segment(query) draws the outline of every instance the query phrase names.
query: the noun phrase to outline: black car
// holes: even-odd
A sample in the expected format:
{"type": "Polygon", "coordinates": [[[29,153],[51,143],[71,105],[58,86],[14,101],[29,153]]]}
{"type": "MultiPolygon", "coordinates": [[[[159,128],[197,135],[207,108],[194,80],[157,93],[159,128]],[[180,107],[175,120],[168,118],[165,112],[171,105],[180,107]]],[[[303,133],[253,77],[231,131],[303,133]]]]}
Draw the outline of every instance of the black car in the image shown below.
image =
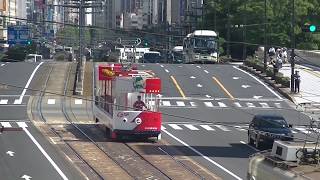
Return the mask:
{"type": "Polygon", "coordinates": [[[283,116],[277,115],[255,115],[252,121],[249,126],[248,133],[248,143],[251,145],[255,145],[256,148],[260,148],[262,144],[263,145],[272,145],[274,141],[275,140],[280,140],[289,141],[293,140],[293,135],[290,129],[293,125],[288,125],[286,121],[283,116]]]}

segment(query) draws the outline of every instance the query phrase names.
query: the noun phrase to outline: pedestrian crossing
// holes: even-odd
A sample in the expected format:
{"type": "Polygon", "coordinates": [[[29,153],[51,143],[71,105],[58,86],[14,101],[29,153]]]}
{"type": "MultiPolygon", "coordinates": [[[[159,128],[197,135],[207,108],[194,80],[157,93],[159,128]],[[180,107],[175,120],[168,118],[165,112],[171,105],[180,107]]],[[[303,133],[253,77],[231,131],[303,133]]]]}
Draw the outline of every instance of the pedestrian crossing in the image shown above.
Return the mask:
{"type": "Polygon", "coordinates": [[[9,128],[19,128],[28,127],[28,122],[22,121],[0,121],[0,127],[9,128]]]}
{"type": "MultiPolygon", "coordinates": [[[[281,109],[289,106],[284,102],[286,101],[277,102],[279,101],[251,101],[253,102],[245,101],[223,101],[211,100],[213,101],[208,100],[204,101],[188,100],[182,101],[184,100],[161,100],[159,106],[162,108],[195,108],[199,107],[212,108],[247,108],[251,109],[255,108],[262,109],[281,109]]],[[[152,105],[156,103],[153,101],[148,101],[148,104],[152,105]]]]}
{"type": "MultiPolygon", "coordinates": [[[[234,131],[247,132],[249,126],[248,124],[234,125],[228,125],[208,124],[195,124],[189,123],[191,124],[185,123],[166,123],[162,125],[161,129],[163,130],[167,130],[186,131],[198,131],[219,132],[229,132],[234,131]]],[[[291,129],[292,133],[295,134],[299,133],[306,134],[310,134],[314,132],[319,132],[320,130],[315,128],[311,129],[309,127],[303,126],[296,126],[291,129]]]]}
{"type": "Polygon", "coordinates": [[[28,96],[26,96],[22,99],[22,103],[18,102],[20,103],[16,103],[19,101],[19,96],[0,96],[0,106],[13,105],[23,105],[27,104],[28,100],[28,96]]]}

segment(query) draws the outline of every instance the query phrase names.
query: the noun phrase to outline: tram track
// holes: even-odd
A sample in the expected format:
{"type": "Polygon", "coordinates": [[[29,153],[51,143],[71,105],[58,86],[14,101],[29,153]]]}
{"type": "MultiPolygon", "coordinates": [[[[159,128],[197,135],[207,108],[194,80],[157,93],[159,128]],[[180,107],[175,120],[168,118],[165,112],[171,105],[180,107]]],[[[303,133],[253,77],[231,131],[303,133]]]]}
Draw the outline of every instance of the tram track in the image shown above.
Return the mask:
{"type": "Polygon", "coordinates": [[[211,179],[203,176],[196,172],[186,165],[175,158],[165,151],[161,149],[161,142],[156,143],[132,141],[133,142],[115,142],[106,137],[105,128],[100,125],[90,123],[86,124],[81,124],[77,123],[77,118],[72,109],[71,103],[66,103],[71,100],[71,96],[68,92],[68,87],[70,83],[71,65],[64,80],[61,101],[61,114],[65,119],[65,123],[50,123],[46,122],[45,115],[43,115],[41,106],[51,74],[52,68],[46,79],[45,85],[37,101],[35,110],[38,112],[39,119],[48,126],[49,134],[53,134],[54,143],[63,143],[69,149],[65,156],[77,157],[77,161],[76,165],[80,166],[79,169],[86,175],[88,179],[161,179],[211,179]],[[146,151],[155,153],[148,154],[141,149],[141,147],[149,147],[146,151]]]}

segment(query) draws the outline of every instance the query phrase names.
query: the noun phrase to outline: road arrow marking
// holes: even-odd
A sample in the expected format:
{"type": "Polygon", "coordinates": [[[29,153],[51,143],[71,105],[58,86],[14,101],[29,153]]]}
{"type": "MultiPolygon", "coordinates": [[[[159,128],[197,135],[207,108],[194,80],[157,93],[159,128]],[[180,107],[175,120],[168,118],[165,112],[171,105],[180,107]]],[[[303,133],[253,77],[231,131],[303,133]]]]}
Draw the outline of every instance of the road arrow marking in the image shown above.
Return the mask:
{"type": "Polygon", "coordinates": [[[27,175],[23,175],[22,177],[21,175],[21,178],[26,180],[30,180],[32,177],[27,175]]]}
{"type": "Polygon", "coordinates": [[[258,99],[262,98],[262,96],[253,96],[254,99],[258,99]]]}
{"type": "Polygon", "coordinates": [[[204,87],[200,84],[197,84],[197,87],[202,88],[200,87],[204,87]]]}
{"type": "Polygon", "coordinates": [[[189,78],[194,79],[197,77],[192,76],[189,78]]]}
{"type": "Polygon", "coordinates": [[[240,79],[240,77],[233,77],[234,80],[236,80],[240,79]]]}
{"type": "Polygon", "coordinates": [[[249,85],[242,85],[241,87],[246,89],[247,88],[252,87],[249,85]]]}
{"type": "Polygon", "coordinates": [[[15,152],[11,151],[7,151],[6,154],[7,154],[12,157],[13,157],[15,152]]]}

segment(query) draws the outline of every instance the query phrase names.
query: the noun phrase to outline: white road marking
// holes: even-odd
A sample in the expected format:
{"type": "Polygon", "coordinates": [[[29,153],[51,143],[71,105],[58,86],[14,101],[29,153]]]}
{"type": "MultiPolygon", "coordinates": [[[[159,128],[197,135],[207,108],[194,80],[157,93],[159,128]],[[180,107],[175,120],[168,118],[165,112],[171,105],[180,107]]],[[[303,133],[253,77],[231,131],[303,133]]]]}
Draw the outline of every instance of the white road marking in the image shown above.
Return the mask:
{"type": "Polygon", "coordinates": [[[182,128],[176,124],[168,124],[169,126],[176,130],[182,130],[182,128]]]}
{"type": "Polygon", "coordinates": [[[273,94],[278,98],[280,99],[284,99],[283,98],[269,87],[267,85],[257,78],[249,73],[235,66],[232,67],[250,76],[260,83],[261,84],[273,94]]]}
{"type": "Polygon", "coordinates": [[[17,123],[29,137],[32,141],[38,148],[40,151],[46,158],[54,168],[59,174],[62,178],[64,180],[68,180],[68,178],[66,176],[56,164],[52,159],[42,147],[32,135],[28,130],[26,127],[27,127],[26,123],[24,122],[17,122],[17,123]]]}
{"type": "Polygon", "coordinates": [[[13,157],[15,152],[9,150],[9,151],[6,152],[6,154],[7,154],[12,157],[13,157]]]}
{"type": "Polygon", "coordinates": [[[200,130],[194,126],[190,124],[184,124],[184,126],[191,130],[200,130]]]}
{"type": "Polygon", "coordinates": [[[190,102],[190,105],[194,107],[198,105],[194,102],[190,102]]]}
{"type": "Polygon", "coordinates": [[[142,65],[142,67],[145,67],[145,65],[142,65]]]}
{"type": "Polygon", "coordinates": [[[233,77],[234,80],[236,80],[240,79],[240,77],[233,77]]]}
{"type": "Polygon", "coordinates": [[[311,132],[306,129],[307,128],[301,127],[294,127],[294,129],[295,129],[306,134],[310,134],[311,132]]]}
{"type": "Polygon", "coordinates": [[[200,84],[197,84],[198,85],[196,86],[200,88],[204,86],[200,84]]]}
{"type": "Polygon", "coordinates": [[[208,125],[199,125],[206,130],[211,131],[215,131],[215,129],[214,129],[208,125]]]}
{"type": "Polygon", "coordinates": [[[219,107],[220,107],[224,108],[228,106],[222,102],[218,102],[219,107]]]}
{"type": "Polygon", "coordinates": [[[22,102],[22,100],[32,80],[35,74],[40,67],[43,63],[42,61],[34,70],[31,75],[20,96],[18,100],[17,98],[14,103],[15,104],[21,104],[22,102]]]}
{"type": "Polygon", "coordinates": [[[195,66],[200,69],[202,67],[199,66],[195,66]]]}
{"type": "Polygon", "coordinates": [[[165,127],[161,125],[161,130],[165,130],[166,128],[165,127]]]}
{"type": "Polygon", "coordinates": [[[75,104],[77,105],[81,105],[83,103],[82,100],[83,99],[75,99],[75,104]]]}
{"type": "Polygon", "coordinates": [[[256,107],[253,103],[247,102],[246,105],[250,108],[255,108],[256,107]]]}
{"type": "Polygon", "coordinates": [[[253,98],[255,99],[259,99],[263,97],[264,96],[258,96],[254,95],[253,98]]]}
{"type": "Polygon", "coordinates": [[[197,77],[192,76],[189,78],[194,79],[197,77]]]}
{"type": "Polygon", "coordinates": [[[274,103],[277,108],[282,108],[281,103],[274,103]]]}
{"type": "Polygon", "coordinates": [[[236,129],[240,131],[247,131],[246,128],[245,130],[243,126],[235,126],[236,129]]]}
{"type": "Polygon", "coordinates": [[[200,152],[183,141],[173,135],[167,131],[165,130],[162,131],[174,139],[188,148],[198,154],[198,155],[202,157],[211,163],[224,171],[238,180],[242,180],[242,179],[224,167],[218,163],[214,161],[208,157],[204,155],[200,152]]]}
{"type": "Polygon", "coordinates": [[[6,127],[4,128],[8,128],[12,127],[10,123],[8,122],[0,122],[1,126],[6,127]]]}
{"type": "Polygon", "coordinates": [[[161,65],[159,65],[163,68],[165,66],[161,65]]]}
{"type": "Polygon", "coordinates": [[[240,103],[238,102],[234,102],[234,105],[239,108],[242,107],[240,103]]]}
{"type": "Polygon", "coordinates": [[[55,99],[48,99],[47,104],[51,105],[55,104],[55,99]]]}
{"type": "Polygon", "coordinates": [[[210,95],[206,95],[207,98],[211,98],[211,96],[210,95]]]}
{"type": "Polygon", "coordinates": [[[183,66],[180,66],[182,65],[178,66],[180,68],[183,66]]]}
{"type": "Polygon", "coordinates": [[[182,101],[177,101],[176,104],[177,102],[177,106],[185,106],[185,103],[182,101]]]}
{"type": "Polygon", "coordinates": [[[26,180],[30,180],[32,177],[25,174],[26,175],[21,176],[21,178],[26,180]]]}
{"type": "Polygon", "coordinates": [[[203,71],[208,74],[210,73],[206,70],[203,71]]]}
{"type": "Polygon", "coordinates": [[[171,105],[170,101],[162,101],[164,107],[165,106],[171,106],[171,105]]]}
{"type": "Polygon", "coordinates": [[[3,66],[5,66],[5,64],[1,64],[1,68],[3,66]]]}
{"type": "Polygon", "coordinates": [[[204,104],[208,107],[214,107],[212,103],[213,102],[204,102],[204,104]]]}
{"type": "Polygon", "coordinates": [[[222,130],[223,131],[231,131],[229,129],[224,126],[220,125],[213,125],[216,127],[222,130]]]}
{"type": "Polygon", "coordinates": [[[7,104],[8,102],[8,100],[6,99],[1,99],[0,102],[0,104],[7,104]]]}
{"type": "Polygon", "coordinates": [[[242,85],[241,87],[246,89],[247,88],[252,87],[249,85],[242,85]]]}
{"type": "Polygon", "coordinates": [[[264,108],[270,108],[270,106],[266,103],[258,103],[264,108]]]}
{"type": "Polygon", "coordinates": [[[168,73],[169,73],[169,70],[167,69],[164,70],[168,73]]]}

